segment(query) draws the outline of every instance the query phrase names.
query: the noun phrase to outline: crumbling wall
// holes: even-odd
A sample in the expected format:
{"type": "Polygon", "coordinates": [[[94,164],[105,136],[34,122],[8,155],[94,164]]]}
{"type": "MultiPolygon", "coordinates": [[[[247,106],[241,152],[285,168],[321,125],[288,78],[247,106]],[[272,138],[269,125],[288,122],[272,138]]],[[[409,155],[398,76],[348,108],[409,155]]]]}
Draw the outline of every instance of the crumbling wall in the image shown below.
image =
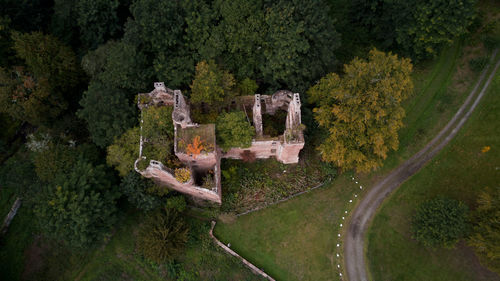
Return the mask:
{"type": "Polygon", "coordinates": [[[223,153],[223,158],[242,159],[241,154],[246,150],[248,150],[255,154],[256,158],[269,158],[275,156],[280,145],[281,145],[280,141],[276,140],[265,140],[263,141],[253,140],[251,146],[248,148],[232,148],[224,154],[223,153]]]}
{"type": "MultiPolygon", "coordinates": [[[[150,161],[150,165],[143,171],[139,171],[140,174],[145,177],[154,179],[155,181],[165,185],[179,192],[196,197],[202,199],[207,200],[221,204],[221,197],[217,191],[217,190],[221,188],[217,188],[217,181],[214,187],[215,191],[207,189],[194,185],[192,180],[186,183],[181,183],[177,181],[171,171],[170,171],[159,162],[157,161],[150,161]]],[[[215,180],[220,179],[220,176],[215,180]]]]}
{"type": "Polygon", "coordinates": [[[304,142],[298,142],[296,143],[285,143],[281,144],[278,151],[277,152],[276,159],[281,162],[285,164],[287,164],[298,163],[299,159],[299,154],[302,149],[304,146],[304,142]]]}
{"type": "MultiPolygon", "coordinates": [[[[163,82],[155,82],[153,91],[147,94],[141,94],[148,97],[147,104],[173,106],[172,118],[175,129],[174,151],[179,160],[192,168],[213,169],[215,184],[212,190],[196,186],[193,179],[186,183],[181,183],[176,180],[171,170],[163,166],[162,162],[150,161],[149,166],[143,171],[137,170],[137,162],[142,158],[142,135],[140,143],[140,155],[135,164],[135,170],[145,177],[152,178],[156,181],[178,191],[200,199],[214,202],[221,204],[222,193],[221,188],[221,178],[220,161],[221,157],[225,158],[242,159],[241,154],[247,150],[255,154],[256,158],[266,158],[275,157],[279,161],[286,164],[297,163],[299,159],[299,154],[304,145],[301,124],[301,108],[300,95],[286,90],[277,91],[272,96],[256,94],[253,98],[253,113],[252,117],[258,140],[253,140],[250,148],[232,148],[224,154],[216,145],[215,135],[212,136],[213,140],[214,152],[200,154],[194,157],[177,150],[177,135],[182,130],[199,126],[190,119],[190,108],[181,91],[166,88],[163,82]],[[277,110],[287,110],[286,129],[283,135],[276,139],[262,140],[263,134],[262,113],[274,115],[277,110]]],[[[251,104],[251,96],[242,97],[243,106],[251,104]]],[[[139,109],[148,105],[138,102],[139,109]]]]}
{"type": "Polygon", "coordinates": [[[175,90],[174,93],[174,109],[172,113],[172,119],[174,123],[179,125],[183,128],[194,125],[191,120],[190,115],[190,108],[188,104],[187,104],[181,91],[179,90],[175,90]]]}
{"type": "Polygon", "coordinates": [[[258,137],[262,137],[263,133],[262,117],[261,110],[261,99],[259,94],[255,94],[255,101],[253,107],[253,121],[256,132],[256,136],[258,137]]]}
{"type": "Polygon", "coordinates": [[[286,128],[289,129],[297,129],[297,128],[301,123],[301,104],[300,97],[298,93],[294,93],[296,94],[293,94],[293,99],[289,102],[287,115],[286,122],[286,128]]]}
{"type": "Polygon", "coordinates": [[[202,153],[200,154],[195,158],[187,154],[178,152],[174,154],[179,158],[179,160],[184,163],[191,165],[195,165],[201,168],[209,168],[214,166],[217,162],[217,157],[215,153],[202,153]]]}

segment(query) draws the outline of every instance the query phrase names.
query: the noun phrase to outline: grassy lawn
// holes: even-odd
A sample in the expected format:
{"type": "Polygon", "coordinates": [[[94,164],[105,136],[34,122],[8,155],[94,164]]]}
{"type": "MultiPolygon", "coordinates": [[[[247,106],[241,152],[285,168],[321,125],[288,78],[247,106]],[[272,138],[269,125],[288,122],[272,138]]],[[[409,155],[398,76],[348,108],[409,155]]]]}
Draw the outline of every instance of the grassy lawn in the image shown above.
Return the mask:
{"type": "Polygon", "coordinates": [[[498,275],[490,274],[480,267],[470,248],[463,243],[451,250],[425,248],[412,239],[410,231],[411,219],[415,209],[421,202],[439,196],[444,196],[464,201],[469,207],[474,208],[477,193],[486,187],[498,185],[500,161],[500,86],[500,74],[497,73],[494,82],[469,121],[465,125],[455,139],[433,160],[422,170],[399,188],[383,206],[374,220],[368,235],[367,255],[373,280],[500,280],[498,275]],[[485,146],[491,146],[490,151],[482,153],[481,149],[485,146]]]}
{"type": "MultiPolygon", "coordinates": [[[[356,188],[350,180],[348,175],[344,175],[325,187],[278,205],[240,217],[233,223],[219,223],[214,232],[224,243],[230,243],[233,249],[278,280],[338,280],[336,252],[337,235],[343,211],[348,207],[346,202],[356,188]]],[[[461,40],[446,49],[435,60],[422,63],[416,66],[412,78],[415,85],[414,94],[404,105],[406,111],[405,126],[400,132],[400,149],[390,154],[384,163],[384,167],[375,172],[358,176],[364,186],[368,186],[387,173],[418,150],[438,132],[456,111],[466,97],[478,75],[469,69],[468,62],[471,57],[484,55],[485,49],[470,47],[461,40]]]]}
{"type": "Polygon", "coordinates": [[[347,199],[355,188],[355,185],[349,182],[348,177],[344,175],[329,185],[291,200],[239,218],[232,224],[219,223],[214,234],[226,243],[231,242],[231,248],[278,280],[336,280],[338,273],[335,266],[337,249],[335,244],[337,240],[334,236],[338,232],[340,219],[343,214],[343,207],[347,199]]]}

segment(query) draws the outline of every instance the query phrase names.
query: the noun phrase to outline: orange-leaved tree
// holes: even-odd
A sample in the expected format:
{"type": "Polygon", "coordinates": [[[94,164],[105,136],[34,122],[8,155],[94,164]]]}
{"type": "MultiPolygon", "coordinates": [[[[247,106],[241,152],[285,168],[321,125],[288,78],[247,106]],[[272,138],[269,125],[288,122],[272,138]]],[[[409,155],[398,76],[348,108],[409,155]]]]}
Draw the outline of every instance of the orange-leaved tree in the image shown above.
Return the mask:
{"type": "Polygon", "coordinates": [[[200,136],[195,136],[193,140],[193,143],[187,145],[187,149],[188,155],[192,156],[195,159],[201,152],[205,147],[203,144],[204,140],[200,140],[200,136]]]}

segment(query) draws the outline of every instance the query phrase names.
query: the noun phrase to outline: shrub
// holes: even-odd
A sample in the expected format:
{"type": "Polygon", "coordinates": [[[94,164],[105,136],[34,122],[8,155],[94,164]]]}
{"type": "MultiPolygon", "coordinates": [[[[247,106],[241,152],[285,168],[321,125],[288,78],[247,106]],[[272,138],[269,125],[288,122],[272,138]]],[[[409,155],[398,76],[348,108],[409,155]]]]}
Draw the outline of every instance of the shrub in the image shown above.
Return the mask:
{"type": "Polygon", "coordinates": [[[483,57],[474,58],[469,61],[469,65],[472,70],[476,72],[480,72],[481,71],[485,68],[489,61],[489,58],[485,56],[483,57]]]}
{"type": "Polygon", "coordinates": [[[137,242],[137,248],[144,257],[156,263],[162,263],[171,260],[181,252],[188,239],[188,232],[189,230],[185,222],[177,211],[167,209],[158,212],[151,216],[147,217],[145,223],[141,226],[137,242]]]}
{"type": "Polygon", "coordinates": [[[155,195],[147,191],[155,184],[151,180],[143,178],[137,172],[133,171],[127,174],[123,179],[120,186],[122,192],[126,195],[129,202],[139,209],[146,211],[154,209],[160,206],[162,202],[161,196],[155,195]]]}
{"type": "Polygon", "coordinates": [[[178,196],[174,196],[167,199],[165,208],[171,210],[173,210],[179,212],[183,212],[186,208],[186,202],[184,196],[180,195],[178,196]]]}
{"type": "Polygon", "coordinates": [[[468,207],[464,204],[456,200],[445,198],[437,198],[424,202],[419,206],[413,219],[413,237],[418,241],[422,243],[426,246],[434,247],[441,246],[448,248],[452,248],[459,240],[465,236],[468,226],[468,207]]]}
{"type": "Polygon", "coordinates": [[[137,158],[139,154],[139,150],[140,134],[139,127],[135,127],[128,130],[123,134],[119,137],[115,139],[112,145],[108,146],[107,151],[106,161],[109,166],[114,166],[119,173],[121,177],[126,176],[129,172],[134,170],[134,163],[137,158]]]}
{"type": "Polygon", "coordinates": [[[174,173],[176,180],[182,183],[184,183],[188,182],[191,178],[191,171],[187,168],[179,168],[175,169],[174,173]]]}
{"type": "Polygon", "coordinates": [[[112,182],[109,173],[103,165],[95,166],[83,159],[79,159],[77,163],[71,168],[67,174],[60,174],[53,183],[47,186],[39,196],[35,209],[35,213],[42,229],[46,235],[67,242],[70,246],[86,247],[103,238],[116,220],[116,202],[120,194],[112,182]]]}

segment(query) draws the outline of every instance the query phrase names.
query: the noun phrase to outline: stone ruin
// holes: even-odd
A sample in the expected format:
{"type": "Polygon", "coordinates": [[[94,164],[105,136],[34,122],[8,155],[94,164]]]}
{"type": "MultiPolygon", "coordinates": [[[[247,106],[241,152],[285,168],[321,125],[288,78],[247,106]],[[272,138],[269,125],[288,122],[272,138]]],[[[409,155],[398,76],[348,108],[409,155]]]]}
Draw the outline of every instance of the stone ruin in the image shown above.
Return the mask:
{"type": "Polygon", "coordinates": [[[272,95],[259,95],[238,97],[231,103],[241,106],[247,115],[249,122],[247,107],[252,108],[251,115],[256,134],[250,147],[246,148],[235,147],[224,153],[216,145],[215,124],[197,124],[192,122],[190,115],[190,107],[180,90],[173,90],[166,88],[163,82],[155,82],[153,92],[138,95],[138,107],[142,110],[149,106],[173,106],[172,119],[174,126],[174,154],[191,172],[191,179],[185,183],[179,182],[174,175],[174,171],[155,159],[149,159],[149,165],[141,171],[137,166],[139,161],[148,159],[143,153],[142,119],[141,123],[141,135],[139,151],[139,156],[134,165],[136,171],[145,177],[151,178],[157,183],[191,196],[195,199],[205,200],[221,204],[221,175],[220,162],[222,158],[242,159],[242,154],[246,152],[254,153],[256,158],[266,158],[275,157],[277,161],[287,164],[298,163],[300,150],[304,147],[303,126],[301,122],[301,103],[299,94],[284,90],[277,91],[272,95]],[[280,110],[286,111],[285,129],[282,135],[272,137],[264,135],[263,126],[263,114],[273,115],[280,110]],[[207,148],[202,153],[195,155],[189,154],[186,150],[186,145],[192,141],[194,136],[203,136],[207,148]],[[200,177],[213,174],[213,181],[211,185],[201,184],[200,177]]]}

